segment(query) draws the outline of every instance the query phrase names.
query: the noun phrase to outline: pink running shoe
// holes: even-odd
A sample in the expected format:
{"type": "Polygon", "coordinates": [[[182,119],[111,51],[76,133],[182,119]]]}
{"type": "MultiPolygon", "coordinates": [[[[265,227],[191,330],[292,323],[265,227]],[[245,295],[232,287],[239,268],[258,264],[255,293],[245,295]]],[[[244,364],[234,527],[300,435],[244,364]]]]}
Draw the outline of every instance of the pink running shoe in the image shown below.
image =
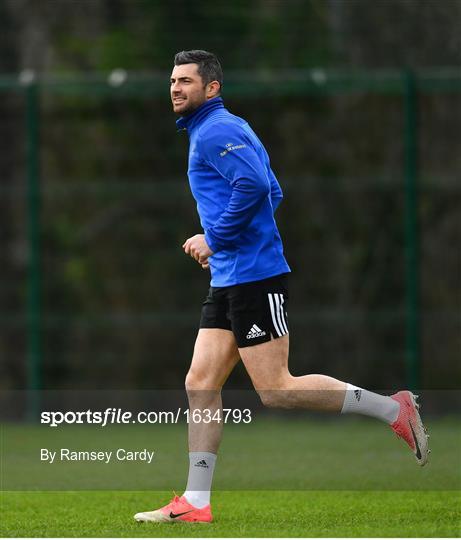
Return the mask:
{"type": "Polygon", "coordinates": [[[428,448],[428,435],[425,428],[422,423],[418,410],[419,406],[416,401],[417,396],[408,391],[401,391],[389,397],[400,403],[400,410],[398,418],[391,426],[391,427],[398,437],[404,439],[415,455],[416,460],[419,465],[424,466],[427,462],[430,451],[428,448]]]}
{"type": "Polygon", "coordinates": [[[157,510],[137,513],[134,517],[135,520],[139,522],[183,522],[208,523],[212,521],[211,506],[209,505],[201,509],[199,509],[191,505],[183,496],[179,497],[175,495],[171,502],[165,506],[157,510]]]}

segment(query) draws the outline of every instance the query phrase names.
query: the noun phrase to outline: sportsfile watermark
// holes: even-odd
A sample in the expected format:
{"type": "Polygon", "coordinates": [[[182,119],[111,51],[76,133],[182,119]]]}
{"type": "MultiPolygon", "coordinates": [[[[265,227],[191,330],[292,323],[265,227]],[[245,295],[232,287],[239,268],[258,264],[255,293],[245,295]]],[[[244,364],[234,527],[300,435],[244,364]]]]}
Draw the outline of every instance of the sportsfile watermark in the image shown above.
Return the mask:
{"type": "Polygon", "coordinates": [[[118,424],[177,424],[183,421],[187,423],[202,423],[206,424],[215,423],[249,424],[252,420],[252,411],[248,408],[243,409],[233,408],[227,408],[214,410],[206,408],[202,409],[183,409],[179,406],[176,410],[168,411],[140,411],[136,413],[118,408],[110,407],[103,410],[69,411],[42,411],[40,417],[40,423],[52,427],[56,427],[68,424],[93,424],[102,427],[118,424]]]}
{"type": "MultiPolygon", "coordinates": [[[[183,487],[189,468],[188,433],[195,422],[201,433],[209,427],[215,435],[223,428],[223,436],[214,488],[218,490],[365,490],[446,491],[459,490],[461,479],[460,425],[458,420],[461,404],[459,391],[420,392],[421,413],[430,434],[429,447],[433,449],[427,465],[420,468],[413,452],[403,440],[397,438],[388,423],[364,416],[349,414],[313,413],[306,410],[274,410],[265,406],[278,404],[279,392],[259,394],[251,390],[222,391],[222,409],[215,400],[215,392],[201,391],[189,397],[183,390],[100,391],[48,391],[35,394],[13,391],[0,393],[0,417],[1,423],[0,452],[2,464],[1,481],[3,490],[18,491],[96,490],[163,491],[183,487]],[[36,416],[26,416],[30,404],[36,406],[36,416]],[[198,404],[189,405],[188,397],[198,404]]],[[[302,396],[306,401],[315,400],[314,392],[306,393],[302,396]]],[[[391,390],[379,392],[389,396],[391,390]]],[[[301,399],[298,394],[291,399],[301,399]]]]}

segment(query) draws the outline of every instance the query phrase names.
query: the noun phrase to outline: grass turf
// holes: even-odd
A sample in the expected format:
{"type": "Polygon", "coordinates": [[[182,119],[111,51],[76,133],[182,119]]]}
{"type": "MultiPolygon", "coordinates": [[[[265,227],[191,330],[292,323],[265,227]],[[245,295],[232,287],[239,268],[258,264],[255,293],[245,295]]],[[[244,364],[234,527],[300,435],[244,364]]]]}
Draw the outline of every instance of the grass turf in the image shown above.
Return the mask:
{"type": "Polygon", "coordinates": [[[135,523],[132,517],[134,513],[162,506],[172,497],[169,488],[182,489],[187,472],[186,433],[185,426],[161,426],[104,430],[87,427],[56,430],[24,424],[2,425],[2,442],[0,516],[0,537],[359,537],[460,537],[461,473],[459,422],[454,417],[428,421],[433,452],[428,467],[417,467],[407,448],[378,422],[359,420],[328,422],[271,418],[259,421],[250,426],[227,426],[214,482],[213,509],[215,521],[209,525],[135,523]],[[149,441],[157,452],[155,461],[149,466],[135,463],[63,463],[52,465],[40,462],[39,449],[44,446],[57,449],[65,445],[84,449],[128,447],[140,448],[149,441]]]}
{"type": "Polygon", "coordinates": [[[210,524],[171,524],[137,523],[131,518],[134,513],[164,504],[171,494],[164,492],[3,492],[1,498],[1,514],[0,535],[6,537],[262,537],[460,537],[460,495],[455,492],[404,492],[400,491],[386,492],[324,491],[320,492],[266,491],[262,492],[215,492],[213,502],[214,522],[210,524]]]}
{"type": "MultiPolygon", "coordinates": [[[[388,427],[369,419],[351,418],[329,421],[281,418],[259,418],[250,425],[226,425],[213,487],[219,491],[449,491],[461,489],[461,427],[455,418],[432,419],[428,422],[432,452],[428,467],[418,467],[405,443],[397,439],[388,427]]],[[[94,426],[67,426],[58,429],[28,424],[11,424],[1,426],[2,491],[140,491],[157,492],[183,488],[188,469],[187,446],[187,430],[185,425],[117,426],[102,429],[94,426]],[[40,460],[42,448],[54,449],[67,448],[75,450],[110,450],[114,455],[110,462],[57,460],[52,464],[40,460]],[[156,454],[151,464],[139,461],[116,461],[114,452],[119,448],[139,450],[146,446],[156,454]]]]}

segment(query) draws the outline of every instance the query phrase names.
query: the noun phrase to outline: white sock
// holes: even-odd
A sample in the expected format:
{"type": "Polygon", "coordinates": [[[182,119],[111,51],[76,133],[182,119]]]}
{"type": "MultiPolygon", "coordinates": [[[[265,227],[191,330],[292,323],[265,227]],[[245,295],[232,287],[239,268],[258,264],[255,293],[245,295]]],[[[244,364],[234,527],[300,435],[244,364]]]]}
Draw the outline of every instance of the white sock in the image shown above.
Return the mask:
{"type": "Polygon", "coordinates": [[[391,424],[396,421],[400,411],[400,404],[390,397],[377,394],[350,384],[347,384],[346,394],[341,414],[350,413],[355,413],[370,416],[381,420],[391,424]]]}
{"type": "Polygon", "coordinates": [[[218,455],[207,452],[190,452],[189,457],[190,463],[188,480],[186,490],[183,495],[187,500],[191,504],[197,508],[203,508],[210,503],[210,496],[213,474],[216,461],[218,455]]]}

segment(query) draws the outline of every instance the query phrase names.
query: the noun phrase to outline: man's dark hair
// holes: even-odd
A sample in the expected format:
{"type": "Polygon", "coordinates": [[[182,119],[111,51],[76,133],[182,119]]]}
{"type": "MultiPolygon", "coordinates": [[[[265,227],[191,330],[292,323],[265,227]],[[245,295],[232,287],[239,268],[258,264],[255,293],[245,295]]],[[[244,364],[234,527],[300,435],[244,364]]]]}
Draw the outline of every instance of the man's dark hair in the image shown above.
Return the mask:
{"type": "Polygon", "coordinates": [[[188,51],[182,51],[177,53],[174,58],[174,65],[176,66],[186,64],[193,63],[198,65],[198,73],[202,79],[205,86],[206,85],[215,80],[219,82],[222,90],[223,82],[223,74],[221,66],[216,55],[210,52],[202,50],[192,50],[188,51]]]}

